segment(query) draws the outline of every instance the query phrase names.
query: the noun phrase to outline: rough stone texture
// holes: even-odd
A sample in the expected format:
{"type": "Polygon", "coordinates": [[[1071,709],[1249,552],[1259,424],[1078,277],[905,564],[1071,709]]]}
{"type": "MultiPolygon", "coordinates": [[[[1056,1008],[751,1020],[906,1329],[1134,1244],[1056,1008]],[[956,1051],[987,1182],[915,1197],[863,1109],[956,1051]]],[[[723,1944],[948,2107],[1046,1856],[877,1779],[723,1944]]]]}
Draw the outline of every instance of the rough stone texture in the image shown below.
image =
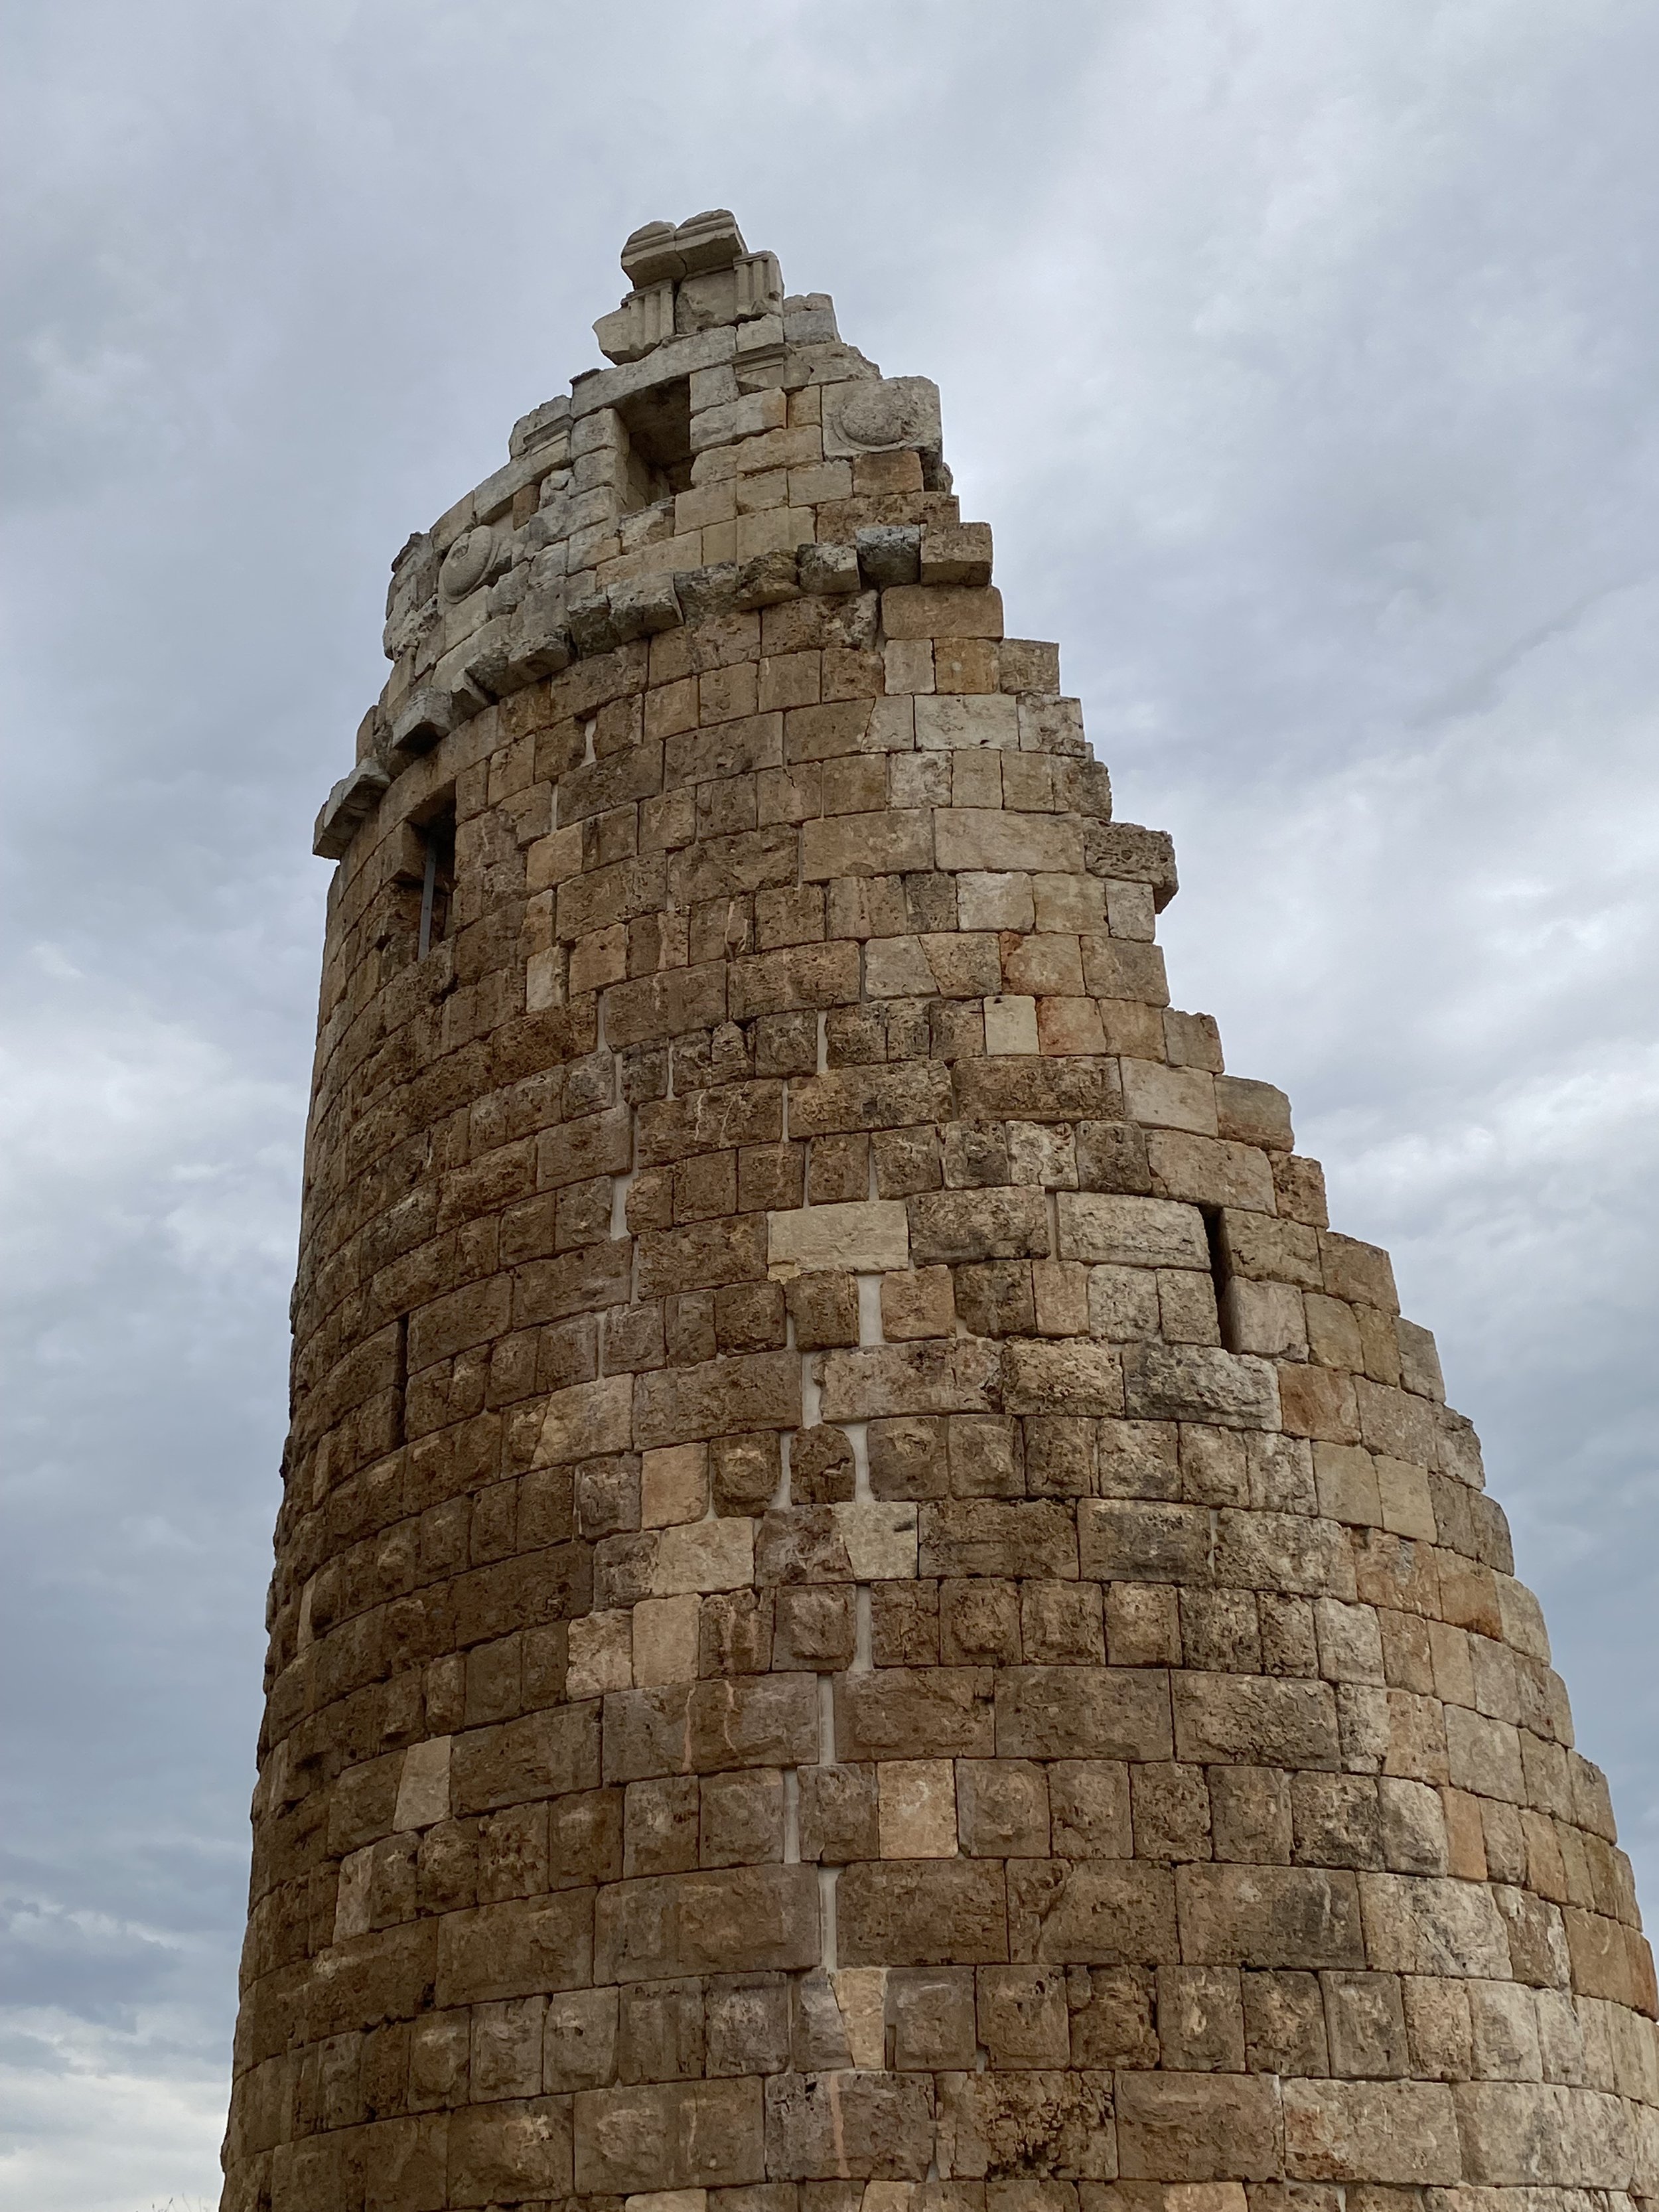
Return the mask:
{"type": "Polygon", "coordinates": [[[429,2212],[477,2206],[717,2212],[1620,2212],[1659,2193],[1653,1973],[1601,1777],[1573,1751],[1567,1699],[1426,1332],[1400,1317],[1387,1255],[1328,1230],[1317,1164],[1296,1158],[1283,1094],[1225,1074],[1214,1022],[1172,1009],[1153,931],[1176,879],[1167,837],[1115,823],[1051,646],[1007,638],[986,526],[960,520],[926,381],[884,379],[718,210],[629,240],[629,298],[598,327],[612,362],[514,427],[508,463],[398,556],[387,606],[392,678],[318,830],[337,867],[330,905],[234,2095],[226,2153],[228,2212],[429,2212]]]}

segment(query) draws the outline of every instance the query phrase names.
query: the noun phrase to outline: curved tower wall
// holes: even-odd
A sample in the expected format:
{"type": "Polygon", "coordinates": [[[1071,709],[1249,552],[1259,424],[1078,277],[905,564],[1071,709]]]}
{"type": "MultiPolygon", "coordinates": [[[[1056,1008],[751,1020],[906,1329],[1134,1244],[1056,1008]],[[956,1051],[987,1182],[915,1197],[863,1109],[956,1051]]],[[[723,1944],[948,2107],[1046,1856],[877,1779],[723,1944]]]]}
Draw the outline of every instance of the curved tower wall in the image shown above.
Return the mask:
{"type": "Polygon", "coordinates": [[[508,464],[399,555],[388,604],[392,679],[318,825],[334,858],[305,1206],[226,2200],[232,2212],[398,2212],[551,2204],[686,2212],[1610,2212],[1656,2193],[1654,1978],[1601,1776],[1584,1759],[1468,1422],[1445,1407],[1431,1338],[1399,1316],[1387,1255],[1328,1228],[1319,1167],[1296,1154],[1283,1094],[1224,1073],[1214,1022],[1170,1007],[1154,917],[1176,887],[1168,838],[1117,823],[1051,645],[1006,638],[986,526],[958,518],[929,383],[881,375],[718,214],[635,234],[628,301],[595,327],[613,362],[516,426],[508,464]]]}

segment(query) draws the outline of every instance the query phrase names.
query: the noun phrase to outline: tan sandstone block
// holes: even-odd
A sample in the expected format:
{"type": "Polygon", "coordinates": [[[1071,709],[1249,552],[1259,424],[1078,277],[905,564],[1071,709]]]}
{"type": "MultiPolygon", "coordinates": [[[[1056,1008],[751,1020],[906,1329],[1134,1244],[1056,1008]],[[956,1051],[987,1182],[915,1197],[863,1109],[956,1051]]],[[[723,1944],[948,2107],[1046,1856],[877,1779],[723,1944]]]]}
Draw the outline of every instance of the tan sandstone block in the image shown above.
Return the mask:
{"type": "Polygon", "coordinates": [[[1452,2090],[1443,2084],[1405,2081],[1287,2081],[1283,2086],[1286,2172],[1301,2180],[1378,2183],[1419,2186],[1457,2182],[1464,2172],[1452,2090]]]}
{"type": "Polygon", "coordinates": [[[865,1273],[908,1268],[909,1263],[908,1217],[902,1202],[875,1200],[814,1206],[768,1215],[768,1263],[775,1277],[784,1272],[841,1267],[865,1273]]]}
{"type": "Polygon", "coordinates": [[[698,1674],[699,1598],[690,1593],[659,1600],[642,1600],[634,1607],[632,1620],[633,1680],[641,1686],[693,1681],[698,1674]]]}
{"type": "Polygon", "coordinates": [[[950,1759],[884,1760],[878,1766],[879,1850],[884,1859],[954,1858],[957,1849],[955,1769],[950,1759]]]}
{"type": "Polygon", "coordinates": [[[706,1443],[696,1443],[645,1451],[641,1458],[641,1526],[647,1529],[701,1520],[708,1507],[708,1449],[706,1443]]]}

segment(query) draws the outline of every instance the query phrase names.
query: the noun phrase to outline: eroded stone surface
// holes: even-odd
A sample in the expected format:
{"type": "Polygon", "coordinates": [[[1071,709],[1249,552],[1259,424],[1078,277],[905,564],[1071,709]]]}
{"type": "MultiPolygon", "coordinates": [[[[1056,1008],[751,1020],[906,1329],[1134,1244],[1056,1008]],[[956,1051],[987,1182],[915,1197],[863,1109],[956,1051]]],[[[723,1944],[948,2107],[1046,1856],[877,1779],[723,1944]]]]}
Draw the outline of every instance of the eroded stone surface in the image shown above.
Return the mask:
{"type": "Polygon", "coordinates": [[[387,601],[388,685],[319,825],[337,860],[327,943],[227,2190],[231,2212],[396,2212],[555,2204],[647,2212],[1619,2212],[1659,2192],[1652,1970],[1601,1776],[1574,1751],[1566,1698],[1427,1333],[1400,1316],[1387,1255],[1328,1229],[1317,1164],[1296,1157],[1284,1095],[1225,1073],[1214,1022],[1173,1009],[1153,931],[1176,883],[1168,838],[1118,823],[1050,646],[1007,637],[987,526],[959,518],[927,380],[884,378],[718,210],[629,240],[629,297],[596,326],[611,362],[514,426],[507,464],[403,550],[387,601]]]}

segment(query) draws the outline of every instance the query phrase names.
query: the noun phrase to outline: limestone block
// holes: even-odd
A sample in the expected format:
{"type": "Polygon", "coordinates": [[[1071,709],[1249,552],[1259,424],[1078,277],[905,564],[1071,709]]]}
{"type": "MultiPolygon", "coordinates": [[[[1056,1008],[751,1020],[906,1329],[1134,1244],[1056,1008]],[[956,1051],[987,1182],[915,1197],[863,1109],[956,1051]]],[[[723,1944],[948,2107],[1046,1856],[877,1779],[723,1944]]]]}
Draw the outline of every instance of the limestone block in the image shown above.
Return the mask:
{"type": "Polygon", "coordinates": [[[1635,2152],[1629,2109],[1618,2100],[1589,2088],[1489,2081],[1456,2084],[1450,2092],[1464,2148],[1464,2174],[1468,2180],[1492,2185],[1552,2185],[1573,2191],[1627,2188],[1634,2172],[1635,2152]]]}
{"type": "Polygon", "coordinates": [[[1291,1284],[1254,1282],[1239,1277],[1227,1282],[1219,1306],[1223,1335],[1229,1350],[1272,1358],[1305,1359],[1309,1355],[1309,1326],[1302,1294],[1291,1284]]]}
{"type": "Polygon", "coordinates": [[[888,1342],[897,1342],[954,1335],[955,1316],[951,1272],[938,1265],[913,1271],[895,1272],[884,1276],[880,1293],[883,1336],[888,1342]]]}
{"type": "Polygon", "coordinates": [[[857,592],[862,587],[859,556],[854,546],[830,543],[802,544],[798,557],[797,569],[799,588],[805,592],[842,596],[857,592]]]}
{"type": "Polygon", "coordinates": [[[1005,1960],[1008,1944],[1007,1911],[1000,1869],[994,1862],[940,1858],[884,1860],[846,1868],[837,1888],[837,1930],[840,1957],[848,1965],[921,1966],[947,1961],[967,1965],[1005,1960]]]}
{"type": "Polygon", "coordinates": [[[940,809],[934,817],[934,847],[940,869],[997,872],[1023,871],[1049,872],[1073,871],[1080,862],[1080,838],[1076,825],[1064,818],[982,809],[940,809]]]}
{"type": "Polygon", "coordinates": [[[632,291],[615,311],[599,318],[592,326],[599,349],[613,364],[639,361],[675,335],[674,287],[666,281],[632,291]]]}
{"type": "Polygon", "coordinates": [[[1360,1876],[1368,1963],[1382,1971],[1507,1979],[1510,1960],[1503,1917],[1485,1885],[1447,1880],[1415,1880],[1394,1875],[1370,1874],[1360,1876]]]}
{"type": "Polygon", "coordinates": [[[315,822],[313,850],[317,856],[339,860],[348,852],[358,829],[372,816],[392,779],[378,763],[371,759],[361,761],[332,787],[315,822]]]}
{"type": "Polygon", "coordinates": [[[1047,1207],[1041,1192],[1012,1188],[921,1193],[908,1200],[911,1255],[920,1265],[1047,1256],[1049,1245],[1047,1207]]]}
{"type": "Polygon", "coordinates": [[[897,1415],[982,1412],[988,1409],[1001,1372],[1000,1353],[995,1345],[961,1340],[832,1352],[823,1360],[821,1406],[824,1418],[833,1420],[865,1419],[897,1415]]]}
{"type": "Polygon", "coordinates": [[[800,1402],[799,1361],[793,1355],[779,1352],[713,1359],[689,1368],[666,1370],[637,1377],[634,1382],[633,1440],[641,1449],[705,1439],[739,1429],[783,1428],[799,1425],[800,1402]]]}
{"type": "Polygon", "coordinates": [[[633,1686],[633,1644],[631,1616],[626,1608],[600,1610],[569,1625],[567,1690],[573,1698],[586,1698],[633,1686]]]}
{"type": "Polygon", "coordinates": [[[1278,2118],[1273,2082],[1261,2077],[1218,2075],[1129,2073],[1118,2075],[1118,2130],[1120,2170],[1127,2179],[1141,2177],[1191,2184],[1240,2178],[1253,2181],[1268,2179],[1279,2170],[1278,2118]]]}
{"type": "Polygon", "coordinates": [[[951,586],[977,589],[988,587],[991,580],[993,555],[991,526],[985,524],[960,524],[954,526],[928,526],[922,537],[920,581],[927,586],[951,586]]]}
{"type": "Polygon", "coordinates": [[[1124,1359],[1126,1407],[1131,1419],[1208,1420],[1224,1426],[1270,1430],[1279,1425],[1275,1370],[1267,1361],[1199,1346],[1164,1346],[1153,1344],[1128,1348],[1124,1359]]]}
{"type": "Polygon", "coordinates": [[[811,2183],[848,2175],[894,2181],[919,2181],[927,2172],[933,2135],[932,2082],[915,2074],[851,2072],[782,2074],[766,2082],[767,2170],[787,2181],[811,2183]]]}
{"type": "Polygon", "coordinates": [[[1183,1267],[1207,1270],[1210,1260],[1203,1219],[1196,1207],[1155,1199],[1092,1191],[1061,1192],[1057,1199],[1058,1255],[1062,1259],[1146,1268],[1183,1267]]]}
{"type": "Polygon", "coordinates": [[[994,695],[943,695],[919,697],[915,708],[916,745],[925,750],[955,750],[966,748],[1017,749],[1019,742],[1017,703],[1013,699],[994,695]]]}
{"type": "Polygon", "coordinates": [[[629,234],[622,249],[621,266],[635,286],[653,285],[686,274],[686,262],[675,243],[675,226],[670,222],[657,220],[641,226],[629,234]]]}
{"type": "Polygon", "coordinates": [[[671,1597],[745,1586],[754,1580],[754,1528],[747,1518],[734,1516],[665,1527],[659,1534],[651,1586],[654,1596],[671,1597]]]}
{"type": "Polygon", "coordinates": [[[848,457],[908,448],[937,453],[941,443],[939,387],[924,377],[875,379],[826,388],[822,412],[825,453],[831,457],[848,457]]]}
{"type": "Polygon", "coordinates": [[[648,1529],[701,1520],[707,1508],[708,1491],[707,1445],[701,1443],[647,1450],[641,1459],[641,1526],[648,1529]]]}
{"type": "Polygon", "coordinates": [[[1117,1415],[1124,1410],[1123,1375],[1121,1354],[1113,1347],[1079,1338],[1054,1342],[1019,1342],[1009,1344],[1004,1353],[1003,1401],[1010,1412],[1023,1414],[1117,1415]]]}
{"type": "Polygon", "coordinates": [[[950,1759],[889,1760],[878,1765],[878,1832],[880,1856],[884,1859],[955,1858],[957,1850],[955,1770],[950,1759]]]}
{"type": "Polygon", "coordinates": [[[984,1009],[986,1049],[990,1054],[1036,1054],[1040,1050],[1036,1000],[1021,995],[992,995],[986,999],[984,1009]]]}
{"type": "Polygon", "coordinates": [[[1071,1667],[1064,1668],[1016,1668],[1000,1670],[995,1685],[996,1746],[998,1759],[1160,1759],[1170,1757],[1172,1741],[1168,1681],[1159,1670],[1071,1667]]]}
{"type": "Polygon", "coordinates": [[[507,674],[512,684],[520,685],[556,674],[569,665],[574,649],[567,619],[565,588],[562,582],[532,586],[520,602],[509,631],[507,651],[507,674]]]}
{"type": "Polygon", "coordinates": [[[989,1670],[973,1668],[884,1668],[872,1673],[843,1674],[836,1683],[836,1741],[842,1759],[921,1759],[943,1756],[987,1759],[994,1753],[994,1733],[989,1670]]]}
{"type": "Polygon", "coordinates": [[[1310,1969],[1363,1966],[1367,1963],[1354,1874],[1280,1866],[1233,1866],[1193,1864],[1176,1869],[1183,1958],[1194,1963],[1252,1967],[1310,1969]]]}
{"type": "Polygon", "coordinates": [[[653,574],[611,584],[606,593],[614,633],[622,642],[679,626],[684,619],[672,574],[653,574]]]}
{"type": "Polygon", "coordinates": [[[855,533],[854,543],[862,584],[871,588],[915,584],[919,579],[921,533],[919,525],[879,524],[860,528],[855,533]]]}
{"type": "Polygon", "coordinates": [[[767,1215],[768,1265],[774,1273],[834,1267],[870,1273],[906,1268],[909,1261],[908,1219],[904,1206],[897,1201],[874,1200],[809,1206],[767,1215]]]}
{"type": "Polygon", "coordinates": [[[578,2093],[574,2101],[574,2185],[583,2192],[640,2192],[737,2185],[761,2180],[766,2170],[760,2081],[754,2078],[634,2085],[578,2093]]]}
{"type": "Polygon", "coordinates": [[[994,588],[979,591],[951,586],[918,585],[890,587],[882,593],[882,625],[888,639],[1002,638],[1003,614],[1000,593],[994,588]]]}
{"type": "Polygon", "coordinates": [[[1023,2180],[993,2182],[986,2191],[988,2203],[1068,2204],[1074,2184],[1111,2182],[1118,2171],[1111,2075],[1106,2072],[1036,2070],[948,2073],[941,2076],[938,2161],[947,2185],[939,2196],[946,2207],[978,2200],[968,2195],[985,2175],[1055,2175],[1053,2181],[1023,2180]]]}

